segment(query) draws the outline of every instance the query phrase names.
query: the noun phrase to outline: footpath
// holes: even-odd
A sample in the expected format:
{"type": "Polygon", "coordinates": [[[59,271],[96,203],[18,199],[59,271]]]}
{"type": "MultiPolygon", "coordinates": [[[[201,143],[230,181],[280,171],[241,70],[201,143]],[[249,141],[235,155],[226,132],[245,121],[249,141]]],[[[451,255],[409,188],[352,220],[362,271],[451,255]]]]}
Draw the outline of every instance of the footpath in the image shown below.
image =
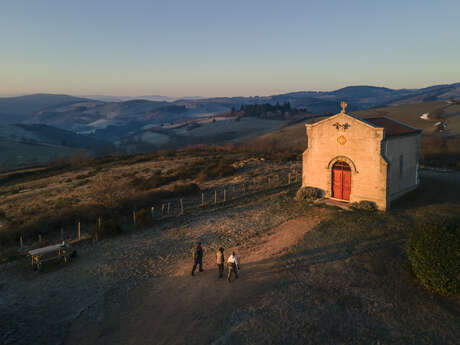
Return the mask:
{"type": "Polygon", "coordinates": [[[166,277],[156,278],[128,290],[114,291],[107,295],[102,310],[95,316],[88,312],[82,314],[70,327],[65,341],[65,345],[82,344],[212,344],[225,344],[235,321],[239,320],[236,310],[242,306],[249,306],[256,302],[259,297],[268,292],[280,282],[282,272],[277,268],[277,258],[298,242],[307,232],[319,223],[322,217],[318,215],[291,220],[266,233],[250,246],[243,243],[236,248],[225,248],[226,258],[235,250],[241,265],[240,277],[229,284],[225,277],[219,279],[214,251],[205,251],[204,260],[204,271],[191,276],[192,258],[172,264],[166,277]]]}

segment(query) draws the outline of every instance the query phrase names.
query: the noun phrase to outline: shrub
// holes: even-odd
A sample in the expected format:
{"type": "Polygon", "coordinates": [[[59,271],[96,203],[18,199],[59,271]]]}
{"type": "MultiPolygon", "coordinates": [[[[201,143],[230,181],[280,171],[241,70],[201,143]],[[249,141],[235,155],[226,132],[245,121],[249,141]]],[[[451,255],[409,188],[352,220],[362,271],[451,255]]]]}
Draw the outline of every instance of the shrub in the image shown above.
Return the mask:
{"type": "Polygon", "coordinates": [[[136,178],[132,180],[131,184],[136,188],[140,190],[148,190],[157,188],[169,183],[175,180],[175,177],[171,176],[167,176],[155,173],[154,175],[148,178],[136,178]]]}
{"type": "Polygon", "coordinates": [[[149,210],[147,209],[142,209],[136,212],[136,225],[140,226],[141,227],[145,227],[151,224],[152,222],[152,218],[149,210]]]}
{"type": "Polygon", "coordinates": [[[298,201],[302,201],[306,200],[307,201],[311,201],[319,199],[323,196],[323,194],[322,190],[314,187],[302,187],[297,191],[295,199],[298,201]]]}
{"type": "Polygon", "coordinates": [[[412,269],[415,275],[422,283],[428,289],[443,295],[456,295],[460,294],[460,218],[434,218],[421,223],[411,235],[408,242],[407,250],[412,269]]]}
{"type": "Polygon", "coordinates": [[[228,176],[232,175],[235,171],[232,162],[222,159],[218,159],[220,160],[215,160],[208,163],[198,175],[197,177],[199,181],[205,181],[228,176]]]}
{"type": "Polygon", "coordinates": [[[101,226],[99,230],[96,226],[95,231],[95,232],[97,236],[97,239],[102,239],[114,236],[120,233],[121,233],[121,227],[117,224],[116,220],[112,218],[107,218],[109,219],[102,219],[101,226]]]}
{"type": "Polygon", "coordinates": [[[351,206],[353,208],[358,210],[369,211],[377,211],[377,207],[375,203],[370,201],[364,200],[361,201],[352,203],[351,206]]]}

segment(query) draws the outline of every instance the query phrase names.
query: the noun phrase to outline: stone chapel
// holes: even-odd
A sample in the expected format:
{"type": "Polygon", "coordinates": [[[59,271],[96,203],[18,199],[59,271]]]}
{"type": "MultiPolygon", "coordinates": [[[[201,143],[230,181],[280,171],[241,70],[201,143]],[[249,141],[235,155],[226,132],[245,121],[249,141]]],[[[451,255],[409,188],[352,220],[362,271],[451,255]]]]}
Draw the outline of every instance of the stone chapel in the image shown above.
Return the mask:
{"type": "Polygon", "coordinates": [[[381,210],[389,209],[391,201],[418,187],[419,183],[418,171],[421,134],[421,130],[386,117],[367,118],[363,119],[345,112],[347,104],[342,101],[342,112],[312,124],[306,124],[306,131],[308,142],[307,147],[303,154],[302,175],[302,187],[315,187],[321,189],[325,197],[345,202],[353,202],[365,200],[373,202],[381,210]]]}

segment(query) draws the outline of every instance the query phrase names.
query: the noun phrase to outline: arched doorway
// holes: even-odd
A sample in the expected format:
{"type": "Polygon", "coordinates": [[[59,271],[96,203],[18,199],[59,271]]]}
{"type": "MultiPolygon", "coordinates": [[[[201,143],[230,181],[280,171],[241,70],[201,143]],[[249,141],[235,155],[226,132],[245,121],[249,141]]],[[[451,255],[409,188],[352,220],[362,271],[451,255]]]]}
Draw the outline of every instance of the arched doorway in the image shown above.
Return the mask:
{"type": "Polygon", "coordinates": [[[349,165],[345,162],[341,161],[337,161],[332,168],[332,197],[335,198],[345,200],[350,200],[351,186],[351,169],[349,165]]]}

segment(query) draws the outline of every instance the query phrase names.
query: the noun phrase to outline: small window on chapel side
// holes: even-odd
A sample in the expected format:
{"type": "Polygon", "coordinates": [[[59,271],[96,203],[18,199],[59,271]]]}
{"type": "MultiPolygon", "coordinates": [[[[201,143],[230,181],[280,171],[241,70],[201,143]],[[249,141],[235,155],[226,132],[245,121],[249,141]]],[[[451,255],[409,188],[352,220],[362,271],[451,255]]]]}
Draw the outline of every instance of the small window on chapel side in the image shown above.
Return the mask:
{"type": "Polygon", "coordinates": [[[403,175],[403,155],[400,155],[399,164],[399,172],[401,178],[403,175]]]}

